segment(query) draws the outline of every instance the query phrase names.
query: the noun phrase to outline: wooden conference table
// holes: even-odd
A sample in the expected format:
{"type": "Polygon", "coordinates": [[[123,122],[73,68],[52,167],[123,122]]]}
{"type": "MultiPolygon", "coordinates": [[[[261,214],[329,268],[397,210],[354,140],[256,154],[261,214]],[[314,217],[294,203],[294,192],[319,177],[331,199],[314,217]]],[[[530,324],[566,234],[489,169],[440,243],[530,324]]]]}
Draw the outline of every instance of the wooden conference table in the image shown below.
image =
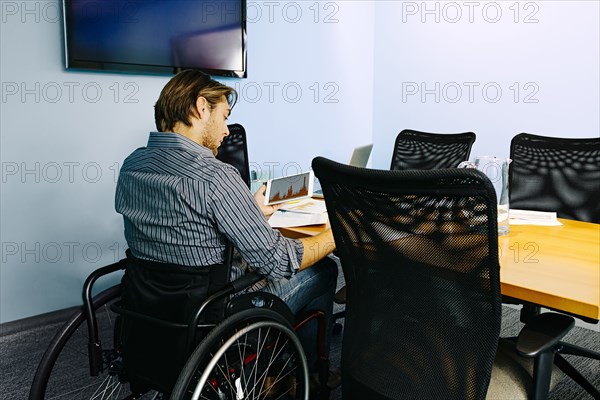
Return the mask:
{"type": "MultiPolygon", "coordinates": [[[[564,225],[555,226],[511,225],[509,234],[499,237],[499,248],[501,272],[501,291],[503,295],[521,301],[600,321],[600,224],[558,219],[564,225]]],[[[285,236],[297,238],[315,235],[325,229],[326,225],[279,229],[285,236]]]]}

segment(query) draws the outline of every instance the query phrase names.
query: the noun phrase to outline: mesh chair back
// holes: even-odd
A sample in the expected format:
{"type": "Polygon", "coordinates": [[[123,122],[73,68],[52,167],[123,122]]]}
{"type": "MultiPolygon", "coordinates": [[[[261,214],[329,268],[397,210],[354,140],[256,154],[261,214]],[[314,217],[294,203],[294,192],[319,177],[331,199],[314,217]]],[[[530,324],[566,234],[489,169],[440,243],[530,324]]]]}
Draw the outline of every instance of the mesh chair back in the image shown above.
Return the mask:
{"type": "Polygon", "coordinates": [[[411,130],[404,130],[398,134],[395,143],[390,170],[397,170],[418,169],[422,170],[450,168],[456,168],[460,162],[470,159],[469,158],[472,146],[476,138],[475,133],[442,134],[422,132],[411,130]]]}
{"type": "Polygon", "coordinates": [[[557,212],[557,217],[599,223],[600,221],[600,138],[575,139],[571,138],[557,138],[521,133],[513,138],[511,142],[510,158],[513,160],[509,168],[510,208],[557,212]]]}
{"type": "Polygon", "coordinates": [[[390,171],[358,169],[319,157],[313,160],[312,166],[322,185],[327,208],[347,286],[346,313],[342,353],[342,392],[344,398],[385,399],[483,399],[487,390],[499,336],[501,313],[495,192],[488,178],[475,169],[451,169],[428,171],[390,171]]]}
{"type": "Polygon", "coordinates": [[[217,159],[232,165],[239,171],[244,182],[250,187],[250,172],[248,156],[246,133],[244,127],[239,124],[232,124],[228,126],[230,134],[226,136],[218,149],[217,159]]]}

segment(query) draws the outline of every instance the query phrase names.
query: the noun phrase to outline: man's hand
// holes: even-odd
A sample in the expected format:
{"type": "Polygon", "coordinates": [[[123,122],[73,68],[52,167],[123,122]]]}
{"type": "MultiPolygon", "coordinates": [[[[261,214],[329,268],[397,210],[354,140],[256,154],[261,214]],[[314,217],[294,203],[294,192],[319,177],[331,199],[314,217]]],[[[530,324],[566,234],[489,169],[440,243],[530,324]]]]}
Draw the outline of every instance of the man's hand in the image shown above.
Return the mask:
{"type": "Polygon", "coordinates": [[[269,205],[265,206],[264,203],[265,199],[266,183],[260,187],[254,195],[256,201],[264,216],[268,216],[272,214],[284,204],[269,205]]]}

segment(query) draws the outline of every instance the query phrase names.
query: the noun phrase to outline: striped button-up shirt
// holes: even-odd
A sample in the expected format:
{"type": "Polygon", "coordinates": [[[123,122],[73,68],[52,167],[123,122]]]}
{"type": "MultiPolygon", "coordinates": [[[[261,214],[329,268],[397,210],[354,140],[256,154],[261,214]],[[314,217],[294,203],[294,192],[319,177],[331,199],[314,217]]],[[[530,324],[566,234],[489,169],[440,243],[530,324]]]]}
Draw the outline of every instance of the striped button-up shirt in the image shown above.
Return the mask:
{"type": "Polygon", "coordinates": [[[125,160],[121,169],[116,191],[115,205],[117,212],[123,215],[125,237],[133,256],[142,259],[188,266],[206,266],[223,263],[226,238],[231,241],[242,259],[236,258],[232,270],[232,279],[239,277],[248,265],[272,281],[291,276],[298,268],[303,256],[303,247],[300,241],[283,237],[278,231],[271,228],[246,185],[235,168],[216,159],[210,150],[177,133],[165,133],[151,132],[147,146],[136,150],[125,160]]]}

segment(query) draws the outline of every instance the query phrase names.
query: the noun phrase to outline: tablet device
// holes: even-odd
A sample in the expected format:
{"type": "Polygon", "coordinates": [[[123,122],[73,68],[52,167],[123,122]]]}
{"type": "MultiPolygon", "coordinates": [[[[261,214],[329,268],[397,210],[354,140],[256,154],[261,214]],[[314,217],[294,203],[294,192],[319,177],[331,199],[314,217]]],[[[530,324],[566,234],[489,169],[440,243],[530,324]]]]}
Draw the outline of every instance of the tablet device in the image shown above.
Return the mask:
{"type": "Polygon", "coordinates": [[[313,192],[314,174],[312,170],[307,172],[268,180],[265,195],[265,205],[272,205],[286,202],[294,200],[298,200],[311,197],[313,192]]]}

